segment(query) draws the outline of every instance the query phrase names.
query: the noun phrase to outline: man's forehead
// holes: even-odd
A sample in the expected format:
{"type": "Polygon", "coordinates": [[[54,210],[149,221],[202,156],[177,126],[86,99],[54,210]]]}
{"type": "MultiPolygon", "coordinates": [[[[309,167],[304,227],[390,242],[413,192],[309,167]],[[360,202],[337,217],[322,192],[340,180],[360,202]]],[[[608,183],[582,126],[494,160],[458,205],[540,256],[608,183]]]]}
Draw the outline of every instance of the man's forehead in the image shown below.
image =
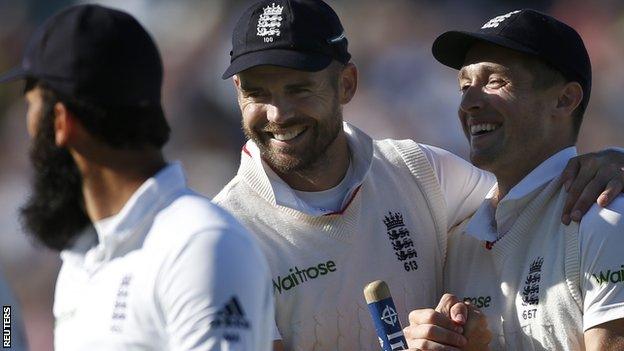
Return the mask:
{"type": "Polygon", "coordinates": [[[479,68],[482,69],[500,71],[510,71],[522,68],[524,68],[530,57],[526,54],[522,53],[495,45],[484,43],[478,43],[473,45],[467,53],[465,57],[463,65],[459,72],[460,76],[465,72],[479,68]]]}
{"type": "Polygon", "coordinates": [[[264,65],[265,66],[257,66],[241,72],[237,75],[243,85],[256,85],[279,84],[301,84],[313,82],[322,77],[324,71],[314,72],[308,72],[284,67],[264,65]]]}
{"type": "Polygon", "coordinates": [[[309,72],[285,67],[270,65],[262,65],[260,66],[256,66],[238,73],[239,77],[243,78],[252,78],[265,77],[276,78],[284,76],[303,77],[310,76],[316,72],[309,72]]]}
{"type": "Polygon", "coordinates": [[[458,75],[461,79],[461,77],[480,72],[489,72],[508,73],[512,71],[512,67],[493,60],[484,59],[478,59],[465,62],[462,68],[459,70],[458,75]]]}

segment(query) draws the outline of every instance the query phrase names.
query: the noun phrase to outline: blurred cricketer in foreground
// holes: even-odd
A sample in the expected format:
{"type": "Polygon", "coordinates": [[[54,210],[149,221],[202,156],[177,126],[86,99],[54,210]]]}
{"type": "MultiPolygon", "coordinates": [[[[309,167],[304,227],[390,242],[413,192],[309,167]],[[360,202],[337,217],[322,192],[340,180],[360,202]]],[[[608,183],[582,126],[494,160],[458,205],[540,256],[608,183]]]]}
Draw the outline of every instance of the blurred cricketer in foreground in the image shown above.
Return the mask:
{"type": "MultiPolygon", "coordinates": [[[[469,300],[483,311],[493,338],[489,348],[497,350],[624,350],[624,264],[621,252],[624,242],[624,197],[620,193],[606,208],[594,205],[579,223],[563,224],[559,220],[567,194],[557,179],[568,161],[577,155],[575,146],[584,113],[589,101],[592,82],[590,59],[582,39],[574,29],[552,17],[532,10],[519,10],[491,19],[475,32],[450,31],[439,36],[433,45],[433,55],[443,64],[459,70],[458,79],[462,95],[458,116],[470,143],[470,157],[473,164],[496,175],[497,183],[473,216],[449,235],[448,250],[444,289],[454,295],[445,297],[446,310],[460,300],[469,300]]],[[[449,321],[427,309],[413,312],[413,324],[404,330],[411,348],[431,350],[457,350],[456,333],[448,328],[449,321]]]]}
{"type": "MultiPolygon", "coordinates": [[[[356,95],[358,72],[349,55],[347,37],[336,13],[322,0],[271,0],[254,3],[242,15],[233,30],[231,64],[223,75],[224,80],[232,76],[238,97],[244,131],[249,140],[243,147],[238,175],[216,196],[215,201],[229,210],[256,234],[269,261],[276,304],[275,347],[293,350],[379,350],[379,344],[361,290],[368,282],[384,279],[393,292],[398,314],[403,319],[412,309],[434,304],[443,291],[443,267],[447,254],[447,232],[478,208],[495,182],[493,176],[445,150],[407,140],[374,140],[351,124],[343,122],[342,109],[356,95]]],[[[610,178],[600,182],[601,188],[584,194],[580,201],[594,202],[610,178]]],[[[610,191],[618,193],[622,190],[622,179],[617,178],[610,191]]],[[[614,153],[621,163],[622,155],[614,153]]]]}
{"type": "Polygon", "coordinates": [[[268,264],[254,238],[230,215],[187,187],[181,164],[165,162],[161,150],[170,134],[160,102],[162,67],[160,55],[151,37],[134,18],[123,12],[95,5],[80,5],[63,10],[46,21],[33,36],[20,67],[1,79],[26,79],[27,127],[32,139],[31,159],[35,170],[32,195],[21,211],[26,230],[47,247],[60,251],[63,264],[57,280],[54,303],[55,331],[55,350],[268,350],[271,346],[270,330],[274,312],[268,264]]]}

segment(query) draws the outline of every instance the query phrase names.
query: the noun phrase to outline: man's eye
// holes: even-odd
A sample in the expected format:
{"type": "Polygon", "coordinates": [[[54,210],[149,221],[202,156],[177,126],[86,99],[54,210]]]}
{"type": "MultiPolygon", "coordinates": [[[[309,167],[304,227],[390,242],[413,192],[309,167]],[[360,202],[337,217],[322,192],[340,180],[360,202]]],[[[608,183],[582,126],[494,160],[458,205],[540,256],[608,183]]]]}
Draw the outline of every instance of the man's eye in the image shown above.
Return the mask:
{"type": "Polygon", "coordinates": [[[462,94],[466,92],[470,86],[470,84],[463,84],[462,86],[461,84],[459,90],[462,94]]]}
{"type": "Polygon", "coordinates": [[[494,88],[498,88],[503,86],[507,83],[503,80],[501,79],[490,79],[488,82],[488,87],[494,88]]]}
{"type": "Polygon", "coordinates": [[[297,89],[292,89],[290,93],[298,95],[310,93],[311,91],[310,89],[306,88],[295,88],[297,89]]]}
{"type": "Polygon", "coordinates": [[[249,91],[244,93],[244,96],[248,98],[260,98],[264,96],[262,92],[260,91],[249,91]]]}

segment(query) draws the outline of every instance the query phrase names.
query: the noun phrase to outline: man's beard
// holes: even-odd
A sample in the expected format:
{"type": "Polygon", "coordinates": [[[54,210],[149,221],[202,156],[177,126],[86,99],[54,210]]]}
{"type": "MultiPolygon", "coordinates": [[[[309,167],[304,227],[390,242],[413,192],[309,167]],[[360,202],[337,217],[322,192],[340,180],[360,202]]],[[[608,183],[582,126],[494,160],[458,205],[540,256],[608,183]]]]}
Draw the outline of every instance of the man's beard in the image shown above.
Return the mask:
{"type": "Polygon", "coordinates": [[[270,122],[262,126],[263,131],[279,130],[295,125],[309,124],[308,129],[303,133],[310,133],[311,135],[304,136],[310,140],[306,145],[299,145],[295,148],[284,148],[277,150],[270,147],[268,137],[261,131],[254,129],[247,125],[243,124],[243,130],[247,138],[252,140],[259,148],[262,158],[276,171],[286,174],[294,172],[305,172],[314,170],[315,166],[319,164],[327,158],[327,150],[332,144],[342,130],[342,113],[340,104],[336,101],[328,116],[318,119],[313,119],[309,117],[295,117],[289,120],[287,124],[281,125],[275,124],[270,122]]]}
{"type": "Polygon", "coordinates": [[[30,155],[31,162],[34,168],[34,176],[32,182],[32,194],[26,203],[20,210],[21,220],[25,231],[47,247],[60,251],[69,247],[75,239],[90,222],[83,205],[82,178],[73,158],[67,149],[57,147],[55,143],[54,116],[53,102],[46,102],[42,117],[39,122],[38,130],[31,146],[30,155]]]}

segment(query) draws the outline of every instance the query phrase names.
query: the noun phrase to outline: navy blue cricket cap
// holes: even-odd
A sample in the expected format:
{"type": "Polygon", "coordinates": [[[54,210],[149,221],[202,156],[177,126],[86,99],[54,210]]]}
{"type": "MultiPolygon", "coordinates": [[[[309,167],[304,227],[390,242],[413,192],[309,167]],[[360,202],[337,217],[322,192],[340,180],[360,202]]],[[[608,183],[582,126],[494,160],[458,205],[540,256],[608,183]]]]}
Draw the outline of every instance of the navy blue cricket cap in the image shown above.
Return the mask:
{"type": "Polygon", "coordinates": [[[36,31],[28,43],[21,65],[0,77],[0,82],[22,79],[34,79],[44,82],[47,86],[60,95],[85,101],[101,107],[119,108],[130,107],[151,107],[161,110],[161,90],[163,70],[160,54],[153,40],[135,18],[124,12],[96,5],[77,5],[65,9],[46,20],[36,31]]]}
{"type": "Polygon", "coordinates": [[[320,0],[264,0],[254,4],[246,10],[236,24],[232,39],[231,63],[221,78],[226,79],[249,68],[262,65],[272,65],[313,72],[325,69],[334,59],[344,64],[348,63],[351,57],[348,51],[348,41],[345,35],[344,29],[337,15],[329,5],[320,0]]]}
{"type": "Polygon", "coordinates": [[[452,68],[461,69],[467,53],[476,42],[483,42],[500,46],[516,51],[531,55],[545,62],[562,73],[567,80],[579,82],[583,90],[583,99],[581,103],[586,108],[590,96],[592,79],[590,58],[580,35],[570,26],[552,17],[537,11],[529,9],[521,9],[491,19],[475,32],[457,31],[448,31],[437,37],[433,44],[432,51],[435,58],[441,63],[452,68]]]}

